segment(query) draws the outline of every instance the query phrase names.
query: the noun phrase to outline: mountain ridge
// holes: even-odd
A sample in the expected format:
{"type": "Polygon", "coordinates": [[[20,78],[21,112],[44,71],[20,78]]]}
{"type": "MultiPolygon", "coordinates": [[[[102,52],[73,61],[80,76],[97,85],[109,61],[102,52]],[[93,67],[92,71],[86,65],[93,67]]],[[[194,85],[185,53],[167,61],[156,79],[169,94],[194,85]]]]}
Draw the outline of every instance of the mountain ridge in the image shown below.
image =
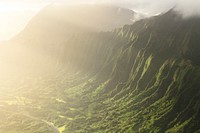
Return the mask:
{"type": "Polygon", "coordinates": [[[53,5],[49,5],[51,6],[48,6],[43,9],[37,14],[35,16],[26,27],[23,32],[27,34],[40,34],[45,37],[45,34],[41,34],[42,31],[34,31],[37,30],[39,26],[40,27],[45,28],[50,33],[54,31],[54,30],[57,31],[62,32],[67,35],[66,36],[70,35],[70,32],[74,33],[75,32],[79,32],[83,30],[85,32],[93,32],[110,31],[116,28],[119,28],[126,24],[131,24],[133,23],[131,19],[134,19],[134,16],[135,12],[131,10],[119,7],[98,5],[85,5],[73,6],[57,5],[59,6],[53,5]],[[32,28],[35,27],[35,29],[29,29],[32,28]]]}
{"type": "MultiPolygon", "coordinates": [[[[163,14],[150,18],[140,20],[131,25],[127,25],[109,32],[91,33],[85,32],[71,37],[69,41],[61,43],[59,52],[53,48],[49,48],[54,51],[46,54],[53,55],[49,58],[55,57],[55,62],[46,66],[54,65],[57,73],[50,76],[50,79],[44,78],[43,83],[40,78],[36,84],[43,84],[39,87],[33,87],[29,93],[28,87],[21,88],[22,93],[19,95],[29,99],[34,104],[35,108],[28,104],[22,110],[27,111],[33,115],[52,122],[64,132],[138,132],[143,133],[150,132],[161,133],[165,132],[168,133],[181,132],[188,133],[199,132],[200,120],[199,121],[200,111],[200,100],[199,102],[200,93],[199,89],[200,85],[199,47],[200,23],[200,19],[196,18],[184,19],[172,10],[163,14]],[[65,68],[64,62],[69,62],[76,72],[72,77],[63,72],[65,68]],[[46,112],[44,116],[41,112],[46,112]],[[48,92],[50,96],[45,93],[48,92]]],[[[38,131],[43,132],[50,132],[45,126],[39,123],[31,121],[26,117],[26,125],[30,126],[33,122],[35,127],[29,128],[22,124],[20,120],[14,120],[18,128],[24,129],[28,132],[38,131]]],[[[44,47],[40,50],[46,52],[47,47],[44,47]]],[[[9,127],[4,126],[5,129],[9,129],[9,127]]],[[[46,46],[46,45],[38,43],[39,45],[46,46]]]]}

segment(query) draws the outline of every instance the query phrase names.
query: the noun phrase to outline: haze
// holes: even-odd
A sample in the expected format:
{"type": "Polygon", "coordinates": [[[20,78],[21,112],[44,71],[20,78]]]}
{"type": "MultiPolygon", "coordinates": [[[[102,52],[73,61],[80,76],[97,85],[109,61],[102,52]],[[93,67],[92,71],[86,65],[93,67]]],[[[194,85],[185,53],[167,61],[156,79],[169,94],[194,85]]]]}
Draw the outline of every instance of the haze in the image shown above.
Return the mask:
{"type": "Polygon", "coordinates": [[[186,17],[200,14],[200,11],[198,10],[200,3],[200,1],[196,0],[184,1],[186,0],[161,0],[163,1],[155,0],[119,0],[118,1],[112,0],[100,0],[102,1],[94,0],[47,0],[41,1],[37,0],[31,0],[27,1],[23,0],[18,0],[17,2],[13,0],[4,0],[0,2],[0,34],[0,41],[9,39],[15,35],[22,30],[31,18],[41,9],[47,5],[52,3],[57,4],[64,4],[62,3],[69,4],[102,4],[119,6],[129,8],[148,15],[153,15],[158,14],[176,6],[177,10],[179,11],[186,17]]]}
{"type": "Polygon", "coordinates": [[[80,133],[116,132],[161,133],[195,133],[200,132],[200,39],[200,18],[196,17],[200,14],[198,10],[200,3],[196,0],[185,1],[180,0],[60,0],[0,0],[0,36],[0,133],[71,133],[75,132],[80,133]]]}

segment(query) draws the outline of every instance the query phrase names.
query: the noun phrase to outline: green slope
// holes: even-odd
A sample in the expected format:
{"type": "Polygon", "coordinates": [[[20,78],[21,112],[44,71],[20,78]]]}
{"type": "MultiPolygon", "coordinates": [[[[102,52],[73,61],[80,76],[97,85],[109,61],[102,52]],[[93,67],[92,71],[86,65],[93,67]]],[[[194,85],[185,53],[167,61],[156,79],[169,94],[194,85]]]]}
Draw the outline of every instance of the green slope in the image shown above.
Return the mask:
{"type": "MultiPolygon", "coordinates": [[[[199,62],[200,56],[199,52],[200,48],[199,44],[200,18],[183,19],[172,10],[159,16],[141,20],[131,25],[110,32],[94,33],[85,33],[74,36],[67,43],[63,43],[63,48],[59,52],[59,56],[55,55],[56,61],[61,63],[56,68],[56,74],[47,74],[40,77],[28,77],[22,81],[14,84],[16,88],[2,91],[0,102],[0,111],[2,115],[0,121],[0,131],[5,132],[46,133],[59,131],[63,133],[77,132],[84,133],[104,132],[115,133],[132,133],[136,132],[143,133],[164,133],[162,132],[171,133],[198,133],[200,130],[200,103],[199,99],[200,95],[200,71],[199,62]],[[63,62],[69,62],[71,67],[75,68],[76,73],[70,73],[63,68],[63,62]],[[3,91],[11,95],[3,95],[3,91]]],[[[10,86],[4,86],[4,88],[8,87],[13,88],[11,84],[10,86]]]]}

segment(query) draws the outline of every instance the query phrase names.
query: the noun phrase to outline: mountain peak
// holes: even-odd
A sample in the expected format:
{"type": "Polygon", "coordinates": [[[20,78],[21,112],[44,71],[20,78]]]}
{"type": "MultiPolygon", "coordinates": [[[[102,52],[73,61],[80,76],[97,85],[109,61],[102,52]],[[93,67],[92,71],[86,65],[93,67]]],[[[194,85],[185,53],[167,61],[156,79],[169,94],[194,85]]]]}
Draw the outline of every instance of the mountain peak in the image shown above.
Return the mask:
{"type": "Polygon", "coordinates": [[[132,20],[134,16],[135,13],[131,10],[123,8],[117,7],[108,6],[100,5],[78,5],[74,6],[56,5],[50,5],[45,8],[40,12],[36,16],[33,20],[34,22],[41,21],[42,21],[48,24],[48,23],[59,22],[64,22],[66,26],[69,24],[80,28],[89,29],[92,31],[108,31],[112,30],[116,28],[119,28],[126,24],[133,24],[132,20]]]}
{"type": "Polygon", "coordinates": [[[41,39],[50,38],[54,38],[54,40],[56,40],[60,41],[64,37],[66,38],[74,34],[84,32],[102,32],[111,31],[117,28],[120,28],[127,24],[129,25],[134,23],[133,21],[135,13],[134,11],[127,9],[119,7],[112,6],[96,5],[76,5],[72,6],[62,5],[50,5],[48,6],[47,6],[43,9],[37,14],[31,20],[25,28],[20,34],[13,38],[13,40],[23,40],[23,38],[35,39],[33,38],[36,36],[40,36],[44,37],[41,39]],[[57,35],[55,38],[55,34],[57,35]]]}

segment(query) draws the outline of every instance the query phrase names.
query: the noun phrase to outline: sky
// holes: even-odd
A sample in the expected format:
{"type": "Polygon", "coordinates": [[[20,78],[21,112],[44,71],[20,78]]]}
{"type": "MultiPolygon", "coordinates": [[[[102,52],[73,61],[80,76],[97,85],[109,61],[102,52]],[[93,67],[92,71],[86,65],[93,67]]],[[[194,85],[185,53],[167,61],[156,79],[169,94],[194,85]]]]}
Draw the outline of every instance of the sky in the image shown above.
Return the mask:
{"type": "Polygon", "coordinates": [[[119,6],[124,7],[138,11],[147,15],[154,15],[169,10],[169,9],[174,7],[183,14],[183,16],[187,17],[195,15],[199,15],[200,17],[200,9],[199,11],[200,4],[200,0],[1,0],[0,3],[0,41],[9,39],[13,36],[15,35],[23,29],[31,18],[40,10],[47,5],[52,3],[57,4],[75,4],[79,3],[83,4],[105,4],[119,6]]]}
{"type": "Polygon", "coordinates": [[[1,0],[0,3],[0,41],[7,40],[14,36],[15,35],[23,29],[31,18],[48,3],[48,1],[44,2],[36,2],[29,0],[29,3],[28,0],[1,0]]]}

